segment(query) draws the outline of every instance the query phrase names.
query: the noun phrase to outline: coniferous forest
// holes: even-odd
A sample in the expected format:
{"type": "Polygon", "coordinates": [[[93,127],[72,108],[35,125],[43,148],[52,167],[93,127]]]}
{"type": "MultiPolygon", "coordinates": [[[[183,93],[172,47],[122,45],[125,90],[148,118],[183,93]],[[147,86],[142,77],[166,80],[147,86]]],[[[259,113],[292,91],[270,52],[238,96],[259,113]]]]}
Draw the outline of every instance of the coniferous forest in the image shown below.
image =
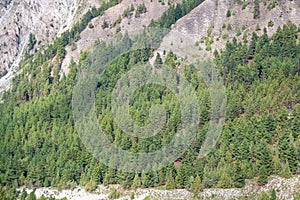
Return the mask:
{"type": "MultiPolygon", "coordinates": [[[[15,199],[17,195],[15,188],[25,185],[29,187],[47,187],[72,188],[80,184],[91,192],[99,184],[120,184],[125,188],[140,188],[163,186],[167,189],[184,188],[196,193],[210,187],[223,188],[244,187],[246,179],[254,180],[260,185],[265,185],[272,174],[287,178],[299,174],[300,148],[300,47],[299,38],[300,28],[290,23],[277,29],[275,34],[269,37],[265,28],[261,37],[254,32],[249,40],[239,41],[235,38],[228,42],[223,50],[214,52],[214,60],[222,76],[226,89],[227,100],[226,121],[221,135],[214,149],[205,158],[199,158],[198,154],[205,138],[210,119],[211,108],[208,90],[192,65],[184,65],[184,61],[171,52],[166,52],[165,64],[181,72],[192,85],[198,96],[201,107],[199,128],[196,140],[178,161],[180,165],[175,167],[173,163],[159,171],[136,173],[127,173],[109,168],[95,158],[82,143],[75,128],[71,100],[77,72],[94,62],[90,58],[102,49],[111,49],[113,44],[98,42],[92,51],[82,53],[78,64],[72,62],[69,67],[70,71],[68,75],[60,74],[63,55],[59,51],[67,44],[55,43],[42,52],[38,52],[32,59],[29,55],[21,64],[21,72],[14,78],[11,90],[3,94],[3,101],[0,105],[0,182],[0,196],[4,199],[15,199]],[[55,58],[55,62],[48,62],[48,57],[55,58]]],[[[133,152],[151,152],[159,149],[171,140],[177,130],[180,123],[179,102],[170,91],[161,86],[153,84],[142,86],[131,98],[130,116],[138,124],[149,124],[149,109],[152,104],[162,104],[168,113],[165,127],[155,136],[145,139],[137,140],[119,129],[111,113],[110,100],[112,91],[121,75],[134,66],[147,62],[155,50],[146,48],[125,53],[111,61],[99,80],[97,87],[95,104],[99,125],[114,144],[125,150],[133,152]]],[[[196,1],[191,5],[183,4],[177,7],[171,7],[161,19],[151,22],[150,27],[168,27],[202,1],[196,1]],[[172,22],[168,16],[175,16],[172,22]]],[[[138,39],[134,40],[125,34],[120,45],[130,45],[144,40],[138,39]]],[[[162,65],[162,60],[158,58],[155,62],[162,65]]]]}

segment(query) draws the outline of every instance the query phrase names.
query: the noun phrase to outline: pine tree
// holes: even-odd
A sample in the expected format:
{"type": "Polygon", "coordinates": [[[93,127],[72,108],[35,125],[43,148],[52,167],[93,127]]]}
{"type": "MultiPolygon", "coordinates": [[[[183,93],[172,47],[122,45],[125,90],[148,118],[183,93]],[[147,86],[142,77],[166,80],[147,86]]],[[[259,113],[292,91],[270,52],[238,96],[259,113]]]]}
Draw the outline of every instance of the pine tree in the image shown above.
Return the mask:
{"type": "Polygon", "coordinates": [[[259,185],[265,185],[268,181],[268,174],[267,170],[265,166],[263,166],[259,168],[259,171],[258,176],[259,176],[257,181],[259,185]]]}
{"type": "Polygon", "coordinates": [[[20,199],[23,200],[25,200],[27,196],[27,193],[25,189],[23,189],[21,195],[20,199]]]}
{"type": "Polygon", "coordinates": [[[263,139],[259,141],[259,142],[256,146],[255,152],[255,156],[257,160],[257,166],[258,168],[262,168],[262,166],[264,166],[267,174],[267,176],[271,174],[272,173],[274,169],[274,165],[271,151],[269,147],[268,146],[267,142],[263,139]]]}
{"type": "Polygon", "coordinates": [[[26,200],[37,200],[36,196],[34,191],[32,191],[26,198],[26,200]]]}
{"type": "Polygon", "coordinates": [[[106,173],[105,174],[103,181],[103,185],[106,186],[109,184],[109,177],[108,172],[106,173]]]}
{"type": "Polygon", "coordinates": [[[269,197],[267,193],[263,191],[262,191],[258,199],[259,200],[269,200],[269,197]]]}
{"type": "Polygon", "coordinates": [[[234,164],[233,175],[233,179],[232,177],[234,184],[235,187],[240,188],[244,187],[245,183],[245,176],[244,172],[241,168],[241,165],[239,161],[238,161],[234,164]]]}
{"type": "Polygon", "coordinates": [[[277,153],[273,158],[274,162],[274,172],[277,174],[279,174],[282,169],[281,163],[279,157],[277,153]]]}
{"type": "Polygon", "coordinates": [[[166,188],[167,190],[172,189],[176,188],[175,187],[175,182],[173,177],[172,172],[169,172],[166,183],[166,188]]]}
{"type": "Polygon", "coordinates": [[[186,164],[181,164],[178,169],[177,171],[177,175],[175,179],[176,187],[180,188],[184,188],[184,187],[186,184],[188,177],[187,168],[188,167],[184,165],[186,164]]]}
{"type": "Polygon", "coordinates": [[[140,187],[141,185],[141,181],[139,175],[136,173],[134,178],[133,181],[131,188],[134,189],[136,189],[140,187]]]}
{"type": "Polygon", "coordinates": [[[228,176],[228,174],[224,171],[220,178],[219,183],[218,181],[217,187],[224,188],[230,188],[234,186],[232,179],[228,176]]]}
{"type": "Polygon", "coordinates": [[[279,140],[279,148],[280,156],[281,160],[287,160],[289,163],[291,171],[294,172],[297,168],[298,164],[296,150],[294,146],[294,142],[292,140],[292,136],[286,132],[287,133],[283,133],[279,140]]]}
{"type": "Polygon", "coordinates": [[[292,174],[289,166],[289,162],[287,160],[285,164],[282,169],[283,170],[281,170],[279,175],[284,178],[291,178],[292,176],[292,174]]]}
{"type": "Polygon", "coordinates": [[[193,188],[193,193],[197,194],[198,193],[202,192],[203,190],[203,188],[201,180],[199,175],[197,175],[194,181],[193,188]]]}
{"type": "Polygon", "coordinates": [[[272,189],[271,193],[270,200],[276,200],[276,193],[275,189],[272,189]]]}
{"type": "Polygon", "coordinates": [[[157,53],[156,59],[155,59],[154,63],[155,67],[160,67],[161,63],[162,65],[163,63],[160,53],[157,53]]]}

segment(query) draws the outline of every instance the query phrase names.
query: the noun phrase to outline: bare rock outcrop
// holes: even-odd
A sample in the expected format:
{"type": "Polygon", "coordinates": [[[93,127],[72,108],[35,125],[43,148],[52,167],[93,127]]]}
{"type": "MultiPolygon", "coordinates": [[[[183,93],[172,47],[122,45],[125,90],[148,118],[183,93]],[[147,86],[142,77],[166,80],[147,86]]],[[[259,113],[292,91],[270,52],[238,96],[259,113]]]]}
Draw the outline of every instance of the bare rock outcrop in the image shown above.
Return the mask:
{"type": "Polygon", "coordinates": [[[267,28],[268,35],[271,35],[275,33],[278,27],[291,22],[297,25],[300,24],[300,11],[300,1],[293,0],[291,1],[276,1],[275,7],[270,6],[273,1],[261,1],[259,5],[260,16],[254,20],[254,1],[244,1],[248,3],[243,7],[242,2],[229,0],[206,0],[188,14],[176,22],[169,34],[164,39],[158,51],[158,52],[169,51],[171,50],[179,56],[195,56],[199,58],[211,57],[215,49],[219,50],[225,46],[226,42],[235,37],[241,42],[245,33],[249,40],[252,32],[263,33],[263,28],[267,28]],[[226,16],[228,11],[230,11],[230,16],[226,16]],[[256,29],[260,26],[260,30],[256,29]]]}

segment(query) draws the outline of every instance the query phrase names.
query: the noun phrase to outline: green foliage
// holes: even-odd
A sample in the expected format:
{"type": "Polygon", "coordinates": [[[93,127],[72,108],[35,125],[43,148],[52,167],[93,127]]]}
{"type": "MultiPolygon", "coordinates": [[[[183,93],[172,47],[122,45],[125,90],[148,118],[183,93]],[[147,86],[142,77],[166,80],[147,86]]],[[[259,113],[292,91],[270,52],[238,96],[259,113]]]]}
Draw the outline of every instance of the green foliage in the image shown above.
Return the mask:
{"type": "Polygon", "coordinates": [[[90,22],[88,26],[90,29],[94,28],[94,25],[91,23],[90,22]]]}
{"type": "Polygon", "coordinates": [[[279,140],[279,155],[281,160],[283,161],[287,161],[290,170],[294,172],[297,169],[299,161],[297,159],[297,155],[295,147],[294,148],[293,136],[287,133],[283,133],[279,140]]]}
{"type": "Polygon", "coordinates": [[[271,19],[268,23],[268,27],[273,27],[274,25],[274,23],[271,19]]]}
{"type": "Polygon", "coordinates": [[[232,25],[229,23],[227,26],[227,30],[229,31],[232,30],[232,25]]]}
{"type": "Polygon", "coordinates": [[[109,26],[108,22],[105,20],[104,21],[101,27],[104,29],[108,28],[109,26]]]}
{"type": "Polygon", "coordinates": [[[275,189],[272,189],[270,197],[270,200],[276,200],[276,193],[275,189]]]}
{"type": "Polygon", "coordinates": [[[232,180],[229,175],[225,172],[223,172],[217,185],[217,187],[224,188],[232,188],[234,185],[232,180]]]}
{"type": "Polygon", "coordinates": [[[110,199],[116,199],[120,198],[121,194],[120,193],[117,189],[113,188],[110,190],[110,193],[108,197],[110,199]]]}
{"type": "Polygon", "coordinates": [[[286,178],[291,178],[292,176],[291,170],[290,169],[289,164],[290,163],[286,162],[283,167],[279,174],[281,177],[286,178]]]}
{"type": "Polygon", "coordinates": [[[160,53],[157,53],[156,58],[154,62],[155,66],[158,67],[162,64],[163,64],[163,63],[160,53]]]}
{"type": "Polygon", "coordinates": [[[275,174],[279,174],[280,173],[282,169],[281,162],[277,153],[273,158],[274,162],[274,172],[275,174]]]}
{"type": "Polygon", "coordinates": [[[256,31],[260,31],[261,29],[258,23],[256,26],[256,31]]]}
{"type": "Polygon", "coordinates": [[[21,194],[20,197],[21,200],[25,200],[27,196],[27,193],[25,189],[23,189],[21,194]]]}
{"type": "MultiPolygon", "coordinates": [[[[268,37],[265,29],[261,37],[254,33],[248,43],[242,43],[235,39],[227,42],[223,50],[215,53],[215,60],[227,88],[227,113],[225,126],[215,149],[204,158],[197,158],[211,118],[210,92],[193,65],[176,69],[181,64],[173,52],[167,52],[165,63],[174,69],[184,71],[184,75],[194,88],[201,106],[199,130],[195,141],[187,152],[181,158],[181,164],[176,170],[172,164],[157,172],[143,172],[140,176],[136,174],[119,172],[100,163],[87,151],[76,132],[71,104],[73,88],[77,70],[83,70],[87,64],[100,62],[97,52],[130,47],[135,41],[125,34],[120,44],[113,46],[99,41],[91,53],[82,53],[78,64],[71,62],[69,75],[61,74],[60,61],[64,56],[64,47],[79,36],[80,31],[70,32],[58,39],[44,53],[38,52],[33,59],[29,58],[22,63],[20,73],[14,78],[11,91],[5,93],[0,108],[0,132],[2,140],[0,142],[0,168],[1,196],[15,196],[15,191],[7,189],[24,185],[40,187],[45,186],[60,186],[71,187],[79,184],[93,188],[98,184],[120,184],[133,188],[166,185],[167,190],[178,187],[201,191],[201,177],[204,188],[215,187],[244,187],[245,178],[252,178],[258,175],[258,182],[261,186],[266,183],[269,175],[282,173],[287,177],[297,172],[299,164],[299,132],[300,122],[299,91],[300,79],[298,75],[299,57],[298,29],[295,25],[289,24],[279,28],[272,37],[268,37]],[[57,54],[59,59],[53,62],[47,61],[57,54]],[[281,166],[281,162],[287,162],[286,166],[281,166]],[[95,60],[89,58],[94,56],[95,60]]],[[[180,127],[180,105],[172,92],[162,86],[151,84],[142,87],[133,94],[130,101],[130,114],[135,122],[142,125],[149,123],[149,110],[153,104],[161,104],[168,114],[165,127],[154,137],[136,140],[119,129],[114,120],[110,111],[111,94],[118,80],[134,66],[142,65],[152,57],[153,50],[143,48],[124,54],[116,59],[114,53],[105,56],[115,58],[109,65],[98,81],[95,104],[100,125],[114,144],[123,149],[133,152],[148,152],[157,150],[169,142],[180,127]]],[[[182,4],[171,5],[169,9],[160,20],[150,22],[153,27],[168,27],[201,2],[183,1],[182,4]]],[[[98,9],[92,9],[85,20],[97,15],[98,9]]],[[[148,40],[148,32],[138,38],[141,43],[148,40]]]]}
{"type": "Polygon", "coordinates": [[[268,173],[266,168],[263,164],[263,166],[259,168],[258,173],[258,179],[257,181],[259,185],[265,185],[268,181],[268,173]]]}
{"type": "Polygon", "coordinates": [[[239,161],[238,160],[235,164],[234,162],[233,175],[232,179],[234,183],[234,185],[235,187],[240,188],[244,187],[245,183],[245,172],[242,170],[241,165],[239,161]]]}
{"type": "Polygon", "coordinates": [[[236,36],[240,36],[242,34],[240,29],[238,27],[236,34],[236,36]]]}
{"type": "Polygon", "coordinates": [[[166,28],[170,28],[172,24],[173,24],[179,19],[184,16],[188,13],[193,9],[199,5],[204,1],[202,0],[198,0],[194,1],[183,1],[181,4],[171,5],[169,9],[165,12],[164,13],[160,19],[156,21],[153,20],[150,24],[149,26],[152,27],[166,28]]]}
{"type": "Polygon", "coordinates": [[[201,180],[199,175],[197,175],[194,181],[192,189],[193,193],[197,194],[203,191],[203,188],[201,180]]]}
{"type": "Polygon", "coordinates": [[[230,34],[226,33],[222,35],[222,39],[226,39],[230,36],[228,35],[230,34]]]}
{"type": "Polygon", "coordinates": [[[260,4],[259,6],[260,2],[259,0],[254,0],[254,13],[253,18],[255,19],[259,19],[260,17],[260,4]]]}
{"type": "Polygon", "coordinates": [[[166,190],[175,189],[175,182],[173,177],[172,172],[169,172],[166,180],[166,189],[168,189],[166,190]]]}
{"type": "Polygon", "coordinates": [[[226,15],[226,17],[230,17],[231,15],[231,11],[229,10],[227,10],[226,15]]]}
{"type": "Polygon", "coordinates": [[[135,15],[135,17],[140,17],[140,15],[147,12],[147,9],[144,3],[139,5],[138,4],[137,9],[135,15]]]}
{"type": "Polygon", "coordinates": [[[131,188],[134,189],[136,189],[140,187],[141,185],[141,181],[139,175],[136,173],[134,178],[133,181],[131,188]]]}
{"type": "Polygon", "coordinates": [[[33,190],[26,198],[26,200],[37,200],[37,198],[33,190]]]}
{"type": "Polygon", "coordinates": [[[267,8],[269,9],[267,10],[271,10],[275,8],[277,4],[276,1],[273,1],[273,2],[269,4],[267,8]]]}
{"type": "Polygon", "coordinates": [[[242,6],[242,10],[244,10],[248,5],[248,3],[247,2],[243,2],[242,6]]]}
{"type": "Polygon", "coordinates": [[[31,32],[29,35],[29,41],[28,46],[29,50],[32,50],[34,47],[37,41],[35,37],[31,32]]]}
{"type": "Polygon", "coordinates": [[[242,27],[242,31],[245,31],[246,29],[246,25],[243,24],[242,27]]]}
{"type": "MultiPolygon", "coordinates": [[[[11,187],[8,187],[0,185],[0,199],[7,200],[14,200],[18,198],[18,193],[16,189],[11,187]]],[[[26,198],[28,196],[22,196],[26,198]]]]}
{"type": "Polygon", "coordinates": [[[266,192],[262,191],[258,198],[258,200],[269,200],[269,196],[266,192]]]}

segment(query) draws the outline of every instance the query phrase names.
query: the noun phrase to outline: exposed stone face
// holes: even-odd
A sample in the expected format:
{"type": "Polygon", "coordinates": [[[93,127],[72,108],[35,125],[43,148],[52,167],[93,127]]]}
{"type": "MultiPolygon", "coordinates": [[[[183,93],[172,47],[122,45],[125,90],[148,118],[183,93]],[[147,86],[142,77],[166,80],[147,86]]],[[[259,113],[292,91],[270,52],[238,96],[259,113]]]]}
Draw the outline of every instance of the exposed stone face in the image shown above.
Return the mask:
{"type": "Polygon", "coordinates": [[[70,16],[70,13],[74,12],[74,0],[23,0],[19,1],[14,0],[10,1],[6,1],[1,10],[0,27],[0,70],[7,69],[13,64],[19,61],[18,57],[22,55],[27,48],[29,35],[30,33],[34,34],[40,45],[44,44],[52,39],[66,22],[70,16]]]}
{"type": "MultiPolygon", "coordinates": [[[[255,30],[257,23],[262,27],[267,27],[269,35],[274,33],[278,27],[290,21],[296,24],[300,24],[300,1],[277,1],[277,6],[269,11],[267,7],[270,2],[265,5],[261,1],[260,8],[260,19],[253,19],[253,1],[249,1],[249,5],[244,9],[238,4],[231,0],[206,0],[191,12],[182,18],[172,27],[172,31],[166,37],[159,50],[160,51],[171,49],[180,56],[190,54],[191,47],[198,41],[206,37],[209,29],[212,29],[210,36],[214,42],[211,45],[211,51],[205,51],[206,47],[205,42],[200,44],[200,50],[198,53],[194,48],[192,53],[211,56],[214,49],[220,49],[228,40],[236,35],[237,29],[241,29],[244,24],[249,38],[251,32],[255,30]],[[223,24],[232,26],[231,30],[227,30],[223,28],[223,24]],[[269,20],[274,22],[274,27],[268,27],[269,20]],[[227,10],[231,10],[232,16],[226,17],[227,10]],[[223,34],[228,34],[227,39],[222,39],[223,34]]],[[[84,13],[92,6],[100,7],[102,0],[32,0],[1,0],[0,5],[0,71],[11,68],[12,65],[17,65],[25,51],[27,50],[29,33],[34,34],[37,40],[36,48],[51,41],[53,37],[71,27],[79,18],[84,13]]],[[[169,5],[163,5],[155,1],[144,1],[140,0],[134,1],[124,0],[118,5],[106,11],[104,15],[93,20],[92,22],[95,28],[91,29],[87,28],[81,35],[82,40],[78,41],[76,51],[70,51],[71,47],[67,47],[67,55],[66,59],[63,63],[63,68],[65,72],[72,56],[77,60],[79,52],[89,49],[96,39],[108,40],[107,36],[114,35],[118,26],[103,30],[100,28],[104,20],[111,24],[115,22],[120,15],[133,3],[135,7],[139,4],[145,2],[148,12],[142,15],[138,18],[132,17],[122,19],[120,26],[122,34],[126,30],[130,31],[139,30],[145,25],[149,24],[151,19],[159,18],[169,5]]],[[[243,34],[236,37],[241,40],[243,34]]]]}
{"type": "MultiPolygon", "coordinates": [[[[76,63],[79,58],[80,52],[90,50],[93,46],[96,40],[104,41],[109,42],[116,34],[117,29],[119,28],[121,33],[125,34],[126,30],[130,34],[143,30],[144,26],[148,26],[153,18],[155,20],[161,17],[164,12],[169,8],[169,5],[160,3],[156,0],[151,1],[139,0],[131,1],[133,0],[123,0],[121,3],[106,10],[102,16],[97,17],[92,20],[93,28],[86,27],[86,28],[80,35],[80,40],[76,42],[76,49],[73,51],[71,46],[66,46],[67,53],[65,58],[62,64],[62,68],[64,73],[68,73],[68,67],[72,58],[76,63]],[[142,14],[138,17],[135,16],[136,7],[141,4],[144,3],[147,9],[147,12],[142,14]],[[135,11],[131,12],[127,17],[122,16],[124,11],[131,7],[133,4],[135,11]],[[102,27],[104,21],[108,23],[109,27],[105,28],[102,27]],[[114,23],[118,20],[119,16],[122,20],[114,26],[114,23]]],[[[182,1],[180,0],[173,0],[172,2],[175,4],[182,1]]]]}
{"type": "Polygon", "coordinates": [[[248,1],[248,6],[244,9],[242,9],[242,4],[234,3],[239,1],[227,0],[205,0],[204,2],[194,9],[188,14],[176,22],[171,31],[164,39],[158,51],[160,52],[172,50],[175,53],[180,56],[191,55],[196,55],[201,58],[207,57],[211,57],[215,49],[219,50],[225,46],[226,42],[230,40],[234,37],[241,41],[245,32],[249,40],[251,37],[251,33],[256,31],[260,35],[263,33],[263,28],[266,27],[269,35],[274,34],[279,26],[282,26],[290,21],[296,25],[300,24],[300,12],[300,1],[296,0],[290,1],[276,1],[277,3],[276,7],[268,10],[268,5],[273,1],[266,1],[266,5],[261,0],[260,7],[260,18],[255,20],[253,16],[254,10],[254,6],[253,1],[248,1]],[[210,30],[209,38],[214,42],[211,45],[211,50],[207,50],[206,39],[210,30]],[[267,26],[270,20],[275,24],[271,27],[267,26]],[[229,9],[231,12],[231,16],[227,18],[226,14],[229,9]],[[256,30],[257,23],[262,30],[256,30]],[[195,42],[199,42],[199,47],[195,47],[195,42]],[[241,30],[241,34],[237,35],[238,28],[241,30]],[[230,23],[231,29],[227,28],[230,23]],[[244,24],[245,30],[242,30],[244,24]]]}
{"type": "MultiPolygon", "coordinates": [[[[260,2],[260,19],[254,19],[253,14],[254,8],[253,1],[248,1],[248,6],[243,9],[241,3],[239,4],[232,0],[205,0],[204,2],[174,24],[171,31],[164,39],[158,51],[161,52],[171,50],[179,56],[194,55],[199,58],[211,57],[215,49],[223,48],[226,42],[235,36],[241,41],[245,32],[249,40],[251,33],[256,30],[257,23],[262,29],[257,33],[261,35],[265,26],[269,35],[273,34],[278,28],[289,21],[296,24],[300,24],[300,1],[296,0],[288,1],[278,0],[276,7],[270,10],[268,6],[272,1],[267,0],[266,3],[260,2]],[[209,38],[212,42],[209,49],[207,49],[206,38],[210,30],[209,38]],[[268,27],[268,22],[271,20],[274,24],[272,27],[268,27]],[[230,17],[225,16],[229,9],[232,13],[230,17]],[[236,34],[239,28],[243,32],[239,35],[236,34]],[[199,46],[195,48],[195,42],[199,42],[199,46]],[[230,23],[231,29],[226,29],[230,23]],[[246,30],[242,30],[243,24],[246,30]]],[[[10,69],[17,65],[26,51],[28,51],[28,40],[30,32],[34,35],[37,41],[34,51],[43,45],[51,42],[54,37],[71,27],[91,6],[100,7],[102,0],[1,0],[0,5],[0,72],[6,69],[10,69]]],[[[103,15],[92,20],[93,28],[87,27],[81,34],[81,39],[75,44],[76,50],[70,46],[66,47],[67,53],[66,57],[62,64],[63,72],[68,73],[68,66],[72,58],[77,61],[81,51],[89,50],[97,39],[107,41],[114,35],[119,27],[124,35],[125,30],[132,32],[139,30],[148,25],[152,19],[157,19],[169,8],[168,4],[163,5],[157,1],[132,0],[123,0],[121,3],[107,10],[103,15]],[[145,3],[148,11],[137,18],[133,16],[123,17],[119,25],[113,27],[112,25],[124,11],[133,4],[135,8],[141,3],[145,3]],[[109,23],[109,28],[101,28],[105,20],[109,23]]],[[[0,88],[7,85],[6,81],[1,79],[0,82],[0,88]]],[[[174,0],[173,3],[181,2],[181,0],[174,0]]]]}
{"type": "Polygon", "coordinates": [[[38,47],[51,41],[53,37],[54,37],[65,28],[71,26],[78,8],[78,0],[5,0],[0,2],[0,70],[8,69],[12,67],[12,65],[17,65],[25,51],[27,51],[29,34],[32,33],[35,37],[37,41],[35,47],[38,47]]]}
{"type": "Polygon", "coordinates": [[[9,72],[4,77],[0,78],[0,93],[5,90],[9,89],[11,81],[16,70],[25,53],[28,51],[29,34],[32,33],[36,39],[36,43],[31,53],[43,46],[51,42],[54,37],[68,29],[79,20],[82,15],[92,6],[99,7],[103,1],[101,0],[0,0],[0,72],[5,70],[9,72]]]}

